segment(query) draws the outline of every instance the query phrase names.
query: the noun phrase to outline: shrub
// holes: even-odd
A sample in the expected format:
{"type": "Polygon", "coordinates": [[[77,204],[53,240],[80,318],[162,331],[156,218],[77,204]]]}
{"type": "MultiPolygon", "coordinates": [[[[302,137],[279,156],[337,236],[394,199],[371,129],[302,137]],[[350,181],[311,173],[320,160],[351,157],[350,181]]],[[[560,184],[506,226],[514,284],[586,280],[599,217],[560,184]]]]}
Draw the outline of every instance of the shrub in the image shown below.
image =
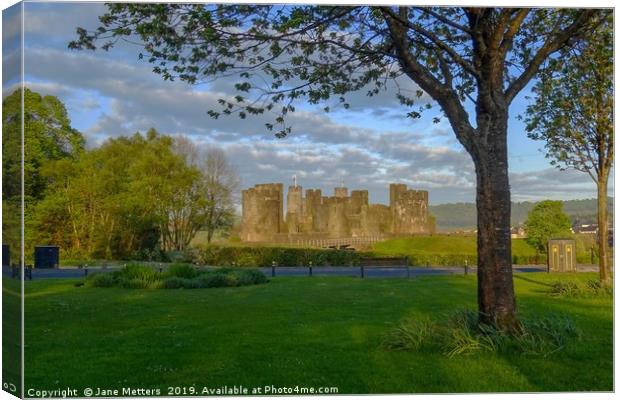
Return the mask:
{"type": "Polygon", "coordinates": [[[185,279],[173,276],[166,278],[163,282],[163,288],[168,289],[175,289],[184,287],[184,283],[185,279]]]}
{"type": "Polygon", "coordinates": [[[240,280],[240,286],[242,280],[249,282],[244,284],[257,284],[266,283],[268,280],[265,274],[260,271],[261,270],[255,269],[245,269],[243,270],[239,270],[238,272],[240,280]]]}
{"type": "Polygon", "coordinates": [[[184,264],[173,265],[164,275],[149,267],[138,265],[130,265],[112,273],[94,274],[87,278],[86,285],[92,287],[109,287],[116,286],[124,288],[141,289],[157,289],[164,288],[169,289],[184,288],[188,289],[218,287],[230,287],[257,284],[267,282],[266,276],[257,269],[223,268],[210,272],[198,272],[192,266],[184,264]]]}
{"type": "Polygon", "coordinates": [[[478,323],[478,313],[472,310],[460,310],[442,321],[405,321],[386,335],[382,343],[384,348],[392,350],[420,350],[424,347],[432,347],[439,345],[443,350],[444,355],[451,357],[474,354],[480,352],[493,352],[546,357],[564,348],[571,338],[579,340],[581,333],[568,316],[555,314],[522,320],[521,329],[516,332],[506,332],[499,330],[493,326],[478,323]]]}
{"type": "Polygon", "coordinates": [[[358,265],[363,253],[350,251],[300,248],[269,247],[231,246],[209,245],[195,252],[193,262],[206,265],[219,266],[264,267],[270,267],[274,261],[279,266],[293,266],[308,265],[311,261],[315,266],[328,265],[358,265]]]}
{"type": "Polygon", "coordinates": [[[166,275],[172,277],[177,277],[190,279],[194,278],[198,275],[198,271],[192,266],[188,264],[172,264],[166,272],[166,275]]]}
{"type": "Polygon", "coordinates": [[[551,284],[551,294],[555,296],[570,296],[570,297],[578,295],[580,291],[580,289],[576,282],[569,281],[558,281],[560,282],[555,282],[551,284]]]}
{"type": "Polygon", "coordinates": [[[219,287],[224,287],[228,285],[227,274],[219,273],[211,273],[207,274],[201,275],[198,279],[204,287],[208,288],[219,287]]]}
{"type": "Polygon", "coordinates": [[[430,339],[436,327],[434,322],[427,319],[421,320],[408,320],[401,323],[386,335],[383,337],[382,346],[387,349],[394,350],[419,350],[424,342],[430,339]]]}
{"type": "Polygon", "coordinates": [[[160,273],[148,266],[137,264],[129,264],[114,273],[118,278],[130,281],[135,279],[144,281],[145,282],[152,282],[160,279],[160,273]]]}
{"type": "Polygon", "coordinates": [[[114,276],[110,273],[95,273],[88,276],[85,282],[85,287],[112,287],[116,285],[117,281],[114,276]]]}
{"type": "Polygon", "coordinates": [[[613,296],[613,287],[602,286],[600,282],[596,280],[589,280],[584,283],[571,281],[559,281],[551,284],[550,294],[553,296],[562,297],[595,297],[600,296],[605,297],[609,297],[613,296]]]}

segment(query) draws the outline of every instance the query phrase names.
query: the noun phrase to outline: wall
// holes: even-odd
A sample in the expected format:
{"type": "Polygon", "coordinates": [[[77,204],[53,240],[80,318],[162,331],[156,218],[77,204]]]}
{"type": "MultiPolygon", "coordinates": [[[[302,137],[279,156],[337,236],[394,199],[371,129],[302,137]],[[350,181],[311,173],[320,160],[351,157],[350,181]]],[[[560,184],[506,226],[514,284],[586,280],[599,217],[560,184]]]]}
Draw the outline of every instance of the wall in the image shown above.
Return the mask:
{"type": "Polygon", "coordinates": [[[353,190],[349,195],[347,187],[338,187],[334,189],[334,196],[323,196],[320,189],[308,189],[303,197],[303,188],[297,185],[288,187],[286,219],[283,215],[283,185],[274,183],[257,185],[242,192],[243,208],[241,239],[250,242],[278,242],[312,238],[334,239],[352,237],[369,237],[419,234],[430,233],[432,228],[428,216],[428,191],[409,190],[405,184],[390,184],[390,205],[368,204],[368,190],[353,190]]]}

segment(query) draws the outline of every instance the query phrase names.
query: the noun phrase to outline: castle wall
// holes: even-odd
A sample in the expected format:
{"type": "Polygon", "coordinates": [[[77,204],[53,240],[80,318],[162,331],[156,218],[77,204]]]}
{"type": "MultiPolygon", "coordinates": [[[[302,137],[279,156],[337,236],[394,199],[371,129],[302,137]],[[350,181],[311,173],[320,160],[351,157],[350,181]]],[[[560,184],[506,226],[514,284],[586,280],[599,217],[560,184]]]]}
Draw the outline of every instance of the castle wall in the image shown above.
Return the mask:
{"type": "Polygon", "coordinates": [[[241,239],[245,241],[252,242],[271,241],[275,236],[281,232],[284,226],[283,211],[283,184],[260,184],[252,188],[242,191],[242,205],[243,209],[242,222],[241,239]]]}
{"type": "Polygon", "coordinates": [[[283,217],[283,184],[262,184],[243,191],[242,240],[254,242],[269,241],[280,241],[309,238],[337,239],[351,237],[392,236],[430,233],[431,228],[428,216],[428,192],[424,191],[409,190],[405,184],[390,184],[390,205],[368,204],[368,190],[353,190],[349,196],[347,187],[335,188],[333,197],[323,196],[320,189],[307,189],[304,198],[302,188],[297,185],[288,187],[286,218],[283,217]]]}

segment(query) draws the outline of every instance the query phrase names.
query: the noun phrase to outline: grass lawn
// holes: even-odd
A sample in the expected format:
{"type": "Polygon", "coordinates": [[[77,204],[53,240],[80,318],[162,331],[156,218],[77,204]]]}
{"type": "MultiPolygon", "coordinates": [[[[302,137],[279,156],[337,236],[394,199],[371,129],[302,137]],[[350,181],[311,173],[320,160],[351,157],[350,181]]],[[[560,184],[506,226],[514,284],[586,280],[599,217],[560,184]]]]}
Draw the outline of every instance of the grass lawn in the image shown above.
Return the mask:
{"type": "MultiPolygon", "coordinates": [[[[434,258],[445,256],[466,256],[475,257],[477,253],[475,236],[443,235],[439,234],[430,236],[417,236],[392,239],[377,243],[373,247],[373,252],[381,256],[408,255],[421,260],[427,259],[432,263],[434,258]]],[[[512,239],[512,254],[518,264],[533,262],[535,257],[535,250],[522,239],[512,239]]],[[[590,263],[589,249],[593,244],[592,238],[585,235],[576,235],[577,255],[579,263],[590,263]]],[[[546,263],[544,256],[540,256],[539,263],[546,263]]]]}
{"type": "Polygon", "coordinates": [[[127,387],[160,388],[165,396],[168,386],[218,387],[223,385],[309,387],[338,387],[340,394],[365,393],[404,393],[535,391],[612,391],[612,300],[608,298],[555,298],[548,295],[548,283],[560,279],[594,279],[596,274],[560,275],[530,273],[517,275],[515,281],[520,311],[524,316],[541,315],[553,312],[568,313],[583,333],[581,340],[546,358],[516,355],[479,354],[449,358],[439,353],[383,350],[380,346],[382,336],[404,318],[428,316],[434,318],[464,307],[476,307],[475,276],[446,276],[406,279],[365,279],[338,277],[280,277],[266,284],[236,288],[157,290],[87,288],[73,286],[78,280],[41,280],[26,283],[26,388],[88,387],[117,388],[127,387]]]}

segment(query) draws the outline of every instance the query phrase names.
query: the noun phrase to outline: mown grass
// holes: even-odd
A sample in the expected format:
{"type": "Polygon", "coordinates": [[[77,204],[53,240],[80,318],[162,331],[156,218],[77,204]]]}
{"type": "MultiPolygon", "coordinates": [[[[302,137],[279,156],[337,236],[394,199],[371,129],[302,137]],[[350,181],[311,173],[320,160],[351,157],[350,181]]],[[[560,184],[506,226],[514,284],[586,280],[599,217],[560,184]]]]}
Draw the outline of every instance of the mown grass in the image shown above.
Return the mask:
{"type": "MultiPolygon", "coordinates": [[[[444,257],[462,264],[467,258],[471,265],[477,254],[476,236],[443,235],[405,237],[387,240],[374,244],[372,251],[378,256],[408,256],[413,262],[422,263],[427,262],[431,265],[442,263],[444,257]]],[[[534,248],[528,245],[524,239],[512,239],[512,247],[513,263],[518,264],[526,264],[535,262],[536,254],[534,248]]],[[[591,262],[589,250],[591,246],[591,238],[581,235],[576,236],[578,262],[587,263],[591,262]]],[[[537,262],[544,264],[546,259],[541,254],[537,262]]]]}
{"type": "Polygon", "coordinates": [[[534,318],[552,313],[568,314],[582,333],[582,340],[569,342],[562,350],[547,356],[487,352],[449,357],[433,350],[407,351],[386,350],[381,340],[403,320],[436,319],[462,308],[476,308],[475,276],[447,276],[406,279],[365,279],[338,277],[275,278],[267,285],[201,290],[154,290],[75,287],[77,280],[46,280],[26,282],[26,388],[83,387],[159,387],[165,393],[167,386],[201,386],[242,385],[247,387],[278,386],[337,386],[340,393],[411,393],[538,391],[612,391],[612,301],[610,297],[579,298],[550,296],[550,288],[557,280],[595,280],[595,274],[551,275],[533,273],[516,275],[515,283],[520,311],[524,318],[534,318]]]}

